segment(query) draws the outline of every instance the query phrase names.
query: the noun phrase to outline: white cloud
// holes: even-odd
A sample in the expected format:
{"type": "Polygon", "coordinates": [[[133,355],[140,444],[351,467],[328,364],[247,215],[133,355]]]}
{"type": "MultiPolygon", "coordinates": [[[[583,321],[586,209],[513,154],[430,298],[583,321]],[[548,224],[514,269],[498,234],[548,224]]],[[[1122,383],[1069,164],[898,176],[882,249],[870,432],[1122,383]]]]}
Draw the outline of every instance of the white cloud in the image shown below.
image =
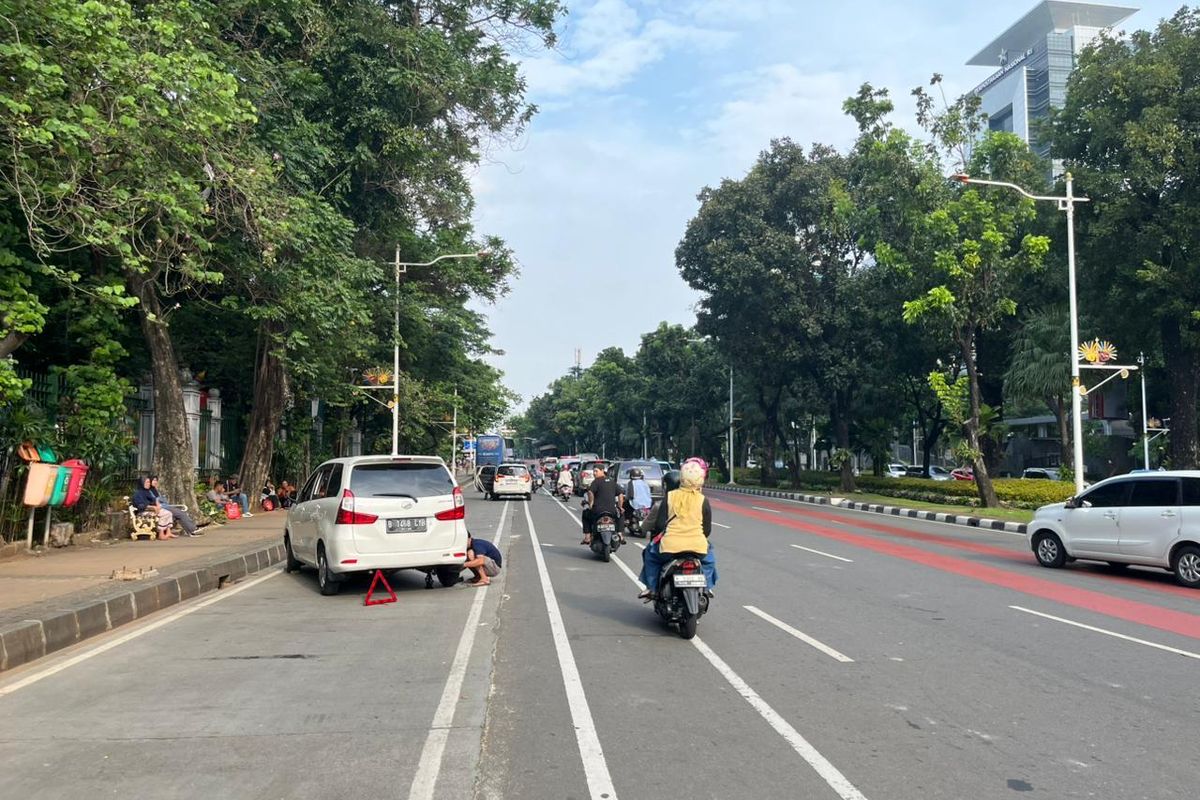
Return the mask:
{"type": "Polygon", "coordinates": [[[733,34],[711,30],[658,17],[643,21],[636,10],[623,0],[601,0],[581,11],[578,25],[564,37],[569,42],[562,51],[527,58],[521,63],[533,98],[560,97],[579,92],[607,91],[624,86],[648,66],[660,61],[674,50],[722,47],[732,40],[733,34]]]}

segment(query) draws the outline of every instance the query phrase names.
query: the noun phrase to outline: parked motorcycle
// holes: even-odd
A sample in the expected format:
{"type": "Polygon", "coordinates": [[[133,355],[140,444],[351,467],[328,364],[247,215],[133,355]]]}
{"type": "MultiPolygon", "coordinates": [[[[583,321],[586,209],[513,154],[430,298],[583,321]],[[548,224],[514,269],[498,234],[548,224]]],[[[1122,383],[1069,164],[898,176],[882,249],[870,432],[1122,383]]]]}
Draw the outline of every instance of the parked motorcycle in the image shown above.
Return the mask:
{"type": "Polygon", "coordinates": [[[617,531],[617,520],[615,516],[607,512],[598,516],[593,522],[593,532],[590,546],[593,552],[600,556],[602,561],[609,562],[611,555],[617,551],[621,543],[621,539],[617,531]]]}
{"type": "Polygon", "coordinates": [[[670,625],[676,625],[682,639],[689,640],[696,635],[699,618],[707,612],[711,595],[707,589],[707,581],[698,555],[693,553],[679,553],[663,567],[659,577],[657,593],[654,597],[655,612],[670,625]]]}

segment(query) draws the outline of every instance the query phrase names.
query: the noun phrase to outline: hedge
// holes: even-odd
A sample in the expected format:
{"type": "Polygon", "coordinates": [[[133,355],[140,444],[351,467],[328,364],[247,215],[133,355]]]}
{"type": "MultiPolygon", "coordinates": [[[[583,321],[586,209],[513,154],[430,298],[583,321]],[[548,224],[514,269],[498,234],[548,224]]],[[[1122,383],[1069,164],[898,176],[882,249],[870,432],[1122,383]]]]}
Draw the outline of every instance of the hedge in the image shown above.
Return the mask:
{"type": "MultiPolygon", "coordinates": [[[[859,491],[899,498],[942,504],[978,506],[978,490],[973,481],[938,481],[916,478],[892,478],[863,475],[856,478],[856,486],[859,491]]],[[[1047,504],[1064,501],[1074,493],[1072,483],[1044,480],[1012,479],[993,479],[993,486],[1002,505],[1015,508],[1034,509],[1047,504]]],[[[779,485],[799,490],[837,492],[841,486],[839,473],[831,472],[802,472],[796,481],[781,480],[779,485]]],[[[739,484],[758,485],[758,471],[737,469],[736,473],[739,484]]]]}

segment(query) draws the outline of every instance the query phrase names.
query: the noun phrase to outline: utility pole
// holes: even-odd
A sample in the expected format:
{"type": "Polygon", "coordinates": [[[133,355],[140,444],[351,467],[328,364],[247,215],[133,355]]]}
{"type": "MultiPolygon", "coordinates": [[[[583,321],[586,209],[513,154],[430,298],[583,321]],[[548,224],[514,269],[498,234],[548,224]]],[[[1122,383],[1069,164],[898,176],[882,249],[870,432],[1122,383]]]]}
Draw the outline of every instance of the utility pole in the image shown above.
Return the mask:
{"type": "Polygon", "coordinates": [[[642,459],[647,461],[648,455],[647,430],[647,416],[644,409],[643,416],[643,425],[642,429],[643,435],[643,446],[642,459]]]}
{"type": "Polygon", "coordinates": [[[731,485],[735,484],[734,467],[735,469],[734,444],[734,394],[733,367],[731,362],[729,369],[729,417],[728,440],[729,462],[729,479],[728,483],[731,485]]]}
{"type": "Polygon", "coordinates": [[[1142,420],[1143,432],[1144,468],[1150,470],[1149,447],[1149,439],[1147,400],[1145,372],[1145,356],[1143,352],[1139,354],[1137,361],[1140,367],[1142,420]]]}

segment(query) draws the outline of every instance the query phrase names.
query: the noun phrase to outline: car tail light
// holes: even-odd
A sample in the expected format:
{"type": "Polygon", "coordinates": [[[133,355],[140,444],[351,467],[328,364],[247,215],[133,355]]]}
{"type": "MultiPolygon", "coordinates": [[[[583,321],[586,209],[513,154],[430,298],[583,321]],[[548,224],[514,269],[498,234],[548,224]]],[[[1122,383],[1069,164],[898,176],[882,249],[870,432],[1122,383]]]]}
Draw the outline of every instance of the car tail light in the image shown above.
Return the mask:
{"type": "Polygon", "coordinates": [[[375,523],[378,519],[377,515],[355,511],[355,495],[348,489],[344,489],[342,498],[334,524],[344,525],[367,524],[375,523]]]}
{"type": "Polygon", "coordinates": [[[453,497],[454,507],[452,508],[435,514],[435,519],[442,521],[465,520],[465,503],[461,488],[456,486],[453,491],[453,497]]]}
{"type": "Polygon", "coordinates": [[[531,477],[527,474],[523,477],[524,482],[528,482],[527,483],[531,481],[531,477]]]}

